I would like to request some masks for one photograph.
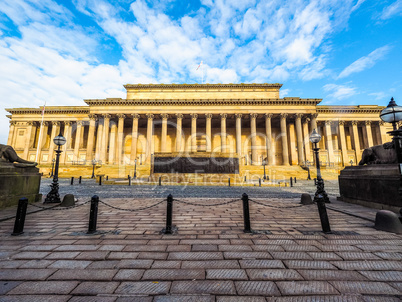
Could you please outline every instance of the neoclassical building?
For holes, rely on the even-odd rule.
[[[392,140],[386,133],[392,126],[385,124],[378,118],[383,106],[364,105],[354,106],[320,106],[321,99],[309,99],[294,97],[279,98],[280,84],[129,84],[124,86],[127,92],[126,98],[87,99],[84,106],[50,106],[45,109],[42,123],[42,108],[16,108],[8,109],[10,121],[8,144],[14,147],[21,158],[37,161],[43,166],[51,163],[55,156],[53,138],[61,132],[67,140],[60,158],[61,165],[91,165],[93,159],[105,166],[114,167],[132,166],[135,161],[151,174],[154,157],[168,154],[174,156],[235,157],[241,167],[261,165],[264,161],[271,166],[299,166],[314,160],[309,136],[314,128],[322,135],[320,157],[323,165],[341,167],[359,162],[363,149]]]

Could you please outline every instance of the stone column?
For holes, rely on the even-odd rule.
[[[151,164],[151,158],[153,142],[153,123],[154,115],[152,114],[146,114],[147,118],[147,135],[146,154],[146,160],[145,160],[147,164]]]
[[[251,160],[251,164],[253,165],[257,165],[258,163],[257,146],[256,131],[256,119],[258,115],[259,114],[253,113],[251,115],[250,113],[251,122],[250,126],[251,134],[251,153],[252,151]]]
[[[140,115],[138,114],[132,114],[133,121],[132,128],[132,136],[131,151],[130,160],[131,164],[134,164],[135,160],[137,157],[137,149],[138,131],[138,121],[140,117]]]
[[[212,137],[211,126],[212,114],[210,113],[206,114],[205,113],[206,121],[206,152],[211,152],[212,150]]]
[[[303,121],[303,133],[304,137],[303,139],[303,143],[305,154],[305,158],[306,162],[307,160],[311,162],[312,160],[311,154],[310,143],[311,143],[309,139],[310,135],[309,131],[308,124],[310,121],[310,119],[309,118],[305,118]]]
[[[123,114],[118,114],[118,126],[117,145],[117,161],[119,165],[124,164],[123,160],[124,140],[124,121],[126,116]]]
[[[31,146],[31,140],[33,127],[35,123],[36,122],[31,121],[27,122],[28,125],[27,130],[26,137],[25,137],[24,150],[22,157],[24,159],[29,160],[28,158],[29,150]],[[11,135],[14,136],[14,133]],[[10,140],[10,136],[9,134],[9,138]],[[14,122],[13,122],[14,124],[16,123]],[[14,125],[13,126],[14,128]]]
[[[66,163],[66,158],[67,148],[68,150],[70,145],[71,147],[71,127],[72,123],[71,121],[68,121],[64,122],[64,133],[63,135],[66,139],[66,145],[65,143],[62,147],[62,151],[63,151],[60,156],[60,162],[62,163]]]
[[[296,150],[297,149],[296,144],[297,142],[295,130],[295,125],[293,121],[289,121],[287,125],[288,134],[287,132],[287,134],[289,139],[288,140],[289,148],[288,149],[290,152],[290,164],[293,165],[297,165],[298,163],[297,158],[298,158]]]
[[[303,145],[303,139],[302,128],[301,119],[303,114],[299,113],[295,115],[296,129],[297,144],[298,150],[298,164],[301,165],[303,164],[305,160],[304,158]]]
[[[386,131],[387,132],[385,127],[385,123],[384,121],[380,121],[378,122],[379,128],[381,141],[380,144],[383,144],[387,142],[387,135]]]
[[[161,152],[166,152],[167,150],[167,121],[169,117],[169,115],[167,114],[163,114],[161,115],[162,119],[162,123],[161,138]]]
[[[349,162],[347,152],[347,147],[346,140],[345,131],[344,127],[345,121],[341,120],[339,122],[339,134],[341,149],[343,166],[346,166]]]
[[[176,152],[181,152],[182,148],[182,124],[183,114],[179,114],[181,113],[177,114],[176,115],[177,119],[176,126],[177,124],[176,133]]]
[[[103,128],[103,133],[101,143],[101,160],[103,164],[106,164],[107,160],[107,154],[109,139],[109,126],[111,115],[109,114],[103,114],[103,121],[104,119]]]
[[[38,141],[38,146],[39,144],[37,155],[37,162],[40,163],[42,162],[41,153],[42,155],[42,148],[46,145],[48,128],[49,122],[45,121],[43,122],[42,123],[42,131],[41,136]]]
[[[273,165],[274,163],[274,156],[272,142],[272,132],[271,121],[273,114],[271,113],[267,113],[265,114],[266,132],[266,149],[267,155],[268,165]]]
[[[281,113],[280,116],[280,123],[281,133],[282,147],[282,151],[283,165],[289,165],[289,156],[288,149],[287,134],[287,130],[286,119],[288,115],[287,113]]]
[[[59,134],[60,128],[60,122],[56,121],[52,121],[52,129],[51,133],[49,150],[48,161],[46,162],[51,163],[52,163],[52,161],[54,153],[55,145],[53,139]]]
[[[315,128],[317,132],[319,132],[318,130],[317,123],[316,118],[317,120],[318,114],[316,113],[312,114],[311,115],[311,133]]]
[[[325,123],[325,135],[328,153],[328,159],[329,163],[334,163],[335,161],[333,144],[332,137],[332,133],[331,129],[332,121],[328,120],[326,120]]]
[[[117,126],[114,120],[112,120],[109,125],[110,125],[109,144],[108,164],[115,164],[116,162],[116,153]]]
[[[191,152],[197,152],[197,136],[196,138],[197,130],[197,122],[198,114],[190,114],[191,118],[191,149],[190,147]]]
[[[82,129],[83,121],[76,121],[77,125],[75,141],[74,152],[74,160],[78,161],[79,159],[79,151],[81,143],[81,133]]]
[[[89,117],[90,121],[88,134],[87,147],[86,159],[91,165],[91,163],[93,159],[94,139],[95,127],[96,119],[96,115],[92,114],[89,114]]]
[[[357,165],[361,158],[360,151],[360,144],[358,134],[358,126],[357,128],[358,122],[356,121],[351,121],[351,127],[352,141],[353,141],[356,154],[356,162],[355,164]]]
[[[227,114],[223,113],[220,114],[221,120],[221,151],[222,153],[226,153],[227,149],[227,137],[226,126],[226,122]]]
[[[373,138],[372,136],[371,121],[367,120],[365,122],[366,136],[367,134],[368,147],[370,147],[374,146]]]
[[[16,123],[15,121],[11,121],[10,119],[9,123],[10,121],[10,126],[8,138],[7,143],[7,145],[12,145],[13,140],[14,136],[15,127]]]
[[[103,123],[104,121],[99,118],[98,122],[98,126],[96,144],[95,159],[99,161],[100,160],[101,160],[102,145],[103,129]]]
[[[236,151],[238,155],[239,160],[239,164],[241,164],[242,153],[242,149],[241,132],[242,132],[241,125],[242,114],[235,114],[236,120]]]

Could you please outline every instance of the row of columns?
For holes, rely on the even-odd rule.
[[[98,159],[105,163],[110,162],[123,163],[124,123],[126,115],[118,114],[118,123],[110,125],[111,114],[102,114],[102,122],[98,123],[97,136],[95,137],[97,115],[90,114],[88,136],[86,151],[86,159],[92,161],[94,148]],[[317,129],[317,114],[306,115],[301,113],[294,114],[296,138],[292,137],[290,141],[292,150],[297,149],[298,164],[301,165],[310,156],[309,125],[310,121],[310,129]],[[280,113],[280,125],[282,148],[282,165],[289,165],[289,154],[287,120],[289,115],[285,113]],[[274,156],[272,142],[272,113],[265,113],[265,119],[267,162],[271,165],[274,161]],[[251,162],[258,163],[257,142],[257,113],[250,113],[251,144]],[[153,114],[147,114],[147,132],[146,161],[150,163],[151,155],[154,151],[152,141],[154,130],[153,121],[155,117]],[[138,123],[140,114],[131,114],[132,120],[132,139],[130,161],[134,162],[137,157]],[[332,121],[325,121],[324,130],[324,135],[327,141],[327,149],[330,163],[335,161],[331,127]],[[236,136],[236,152],[240,159],[242,155],[241,140],[243,114],[235,114]],[[175,114],[176,122],[176,152],[183,152],[182,136],[183,132],[182,128],[183,114]],[[342,152],[342,159],[344,164],[348,163],[345,130],[345,121],[339,120],[340,147]],[[74,158],[78,158],[79,152],[84,130],[84,121],[76,121],[76,127],[74,151]],[[221,113],[220,117],[221,135],[221,153],[227,153],[227,137],[226,124],[227,114]],[[61,156],[61,162],[65,162],[66,151],[72,139],[72,122],[67,120],[64,124],[64,135],[67,141],[63,148],[63,152]],[[196,139],[198,114],[191,114],[191,152],[197,152],[197,143]],[[167,129],[169,114],[162,114],[161,147],[162,152],[167,152]],[[53,120],[49,150],[48,163],[52,160],[55,147],[52,139],[60,133],[60,122]],[[206,122],[205,130],[206,138],[206,151],[211,152],[212,145],[211,140],[212,135],[211,130],[212,113],[205,114]],[[350,128],[351,137],[357,157],[361,151],[358,134],[357,121],[352,121]],[[30,139],[36,122],[28,122],[27,139],[24,148],[23,157],[27,158],[31,143]],[[47,137],[49,122],[43,122],[42,134],[39,138],[38,159],[41,154],[41,149]],[[369,146],[373,146],[373,140],[370,120],[366,121],[364,129],[365,138]],[[15,134],[15,122],[11,122],[8,144],[13,145]],[[384,142],[385,134],[385,128],[380,120],[381,141]],[[294,131],[290,131],[293,137]]]

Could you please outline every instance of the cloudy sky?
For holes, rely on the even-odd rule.
[[[45,102],[49,105],[85,105],[82,99],[114,97],[125,97],[123,83],[201,83],[203,74],[205,83],[283,83],[280,97],[293,96],[311,98],[323,98],[322,104],[350,105],[363,104],[386,105],[392,95],[402,106],[402,33],[402,0],[321,0],[314,1],[292,0],[152,0],[109,0],[0,0],[0,143],[6,143],[8,134],[8,122],[4,108],[42,106]],[[203,66],[196,70],[202,60]]]

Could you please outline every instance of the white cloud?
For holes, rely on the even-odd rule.
[[[355,87],[350,87],[343,85],[331,84],[327,84],[323,86],[324,91],[328,93],[328,97],[336,100],[340,100],[351,97],[352,96],[357,94],[356,89]]]
[[[370,93],[367,95],[372,96],[375,98],[373,99],[377,101],[379,100],[383,101],[387,100],[388,95],[386,93],[382,92],[378,92],[374,93]]]
[[[393,16],[402,15],[402,0],[398,0],[396,1],[390,5],[384,8],[380,16],[379,15],[379,19],[384,20],[392,18]]]
[[[348,76],[353,73],[360,72],[366,69],[370,68],[375,65],[376,62],[381,59],[390,51],[391,47],[388,45],[386,45],[375,50],[368,55],[360,58],[348,66],[339,74],[338,78],[343,78]]]

